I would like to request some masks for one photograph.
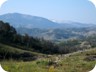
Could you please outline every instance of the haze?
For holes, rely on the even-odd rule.
[[[9,0],[1,7],[0,11],[1,9],[0,13],[1,15],[7,13],[15,13],[13,12],[27,14],[35,16],[38,16],[50,19],[51,20],[61,21],[63,20],[74,21],[84,23],[92,23],[96,24],[96,9],[94,5],[90,2],[87,0],[29,0],[31,1],[25,0]]]

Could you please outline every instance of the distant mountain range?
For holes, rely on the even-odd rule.
[[[9,14],[0,15],[0,20],[4,20],[2,21],[10,23],[10,25],[14,26],[16,29],[18,33],[23,34],[27,33],[29,35],[34,37],[38,37],[43,38],[49,40],[56,41],[54,42],[59,41],[60,41],[73,38],[78,38],[82,39],[87,36],[89,36],[95,34],[96,36],[96,25],[92,24],[85,24],[77,22],[69,22],[71,21],[67,22],[66,21],[64,22],[56,22],[49,20],[45,18],[34,16],[28,15],[17,13],[7,13]]]
[[[12,26],[17,27],[31,28],[54,28],[58,27],[58,24],[47,19],[40,17],[28,15],[16,13],[8,13],[10,14],[5,14],[0,16],[0,20],[2,20],[6,22],[9,22]]]
[[[73,27],[77,28],[84,27],[95,26],[91,24],[86,24],[75,22],[67,22],[69,23],[64,22],[62,23],[58,22],[54,22],[45,18],[41,17],[28,15],[24,14],[16,13],[7,13],[9,14],[0,15],[0,20],[4,20],[2,21],[7,22],[9,23],[16,28],[22,27],[23,28],[28,28],[32,29],[33,28],[38,28],[42,29],[46,28],[44,29],[57,28],[75,28]]]
[[[34,37],[43,38],[47,40],[51,40],[55,42],[58,42],[71,39],[86,39],[84,38],[96,35],[96,27],[89,27],[87,28],[71,28],[65,29],[67,28],[63,29],[58,29],[60,28],[56,29],[43,29],[35,28],[31,29],[25,28],[17,28],[17,32],[23,35],[23,34],[27,34]]]

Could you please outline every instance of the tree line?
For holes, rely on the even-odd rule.
[[[51,54],[58,53],[58,46],[53,43],[50,41],[45,40],[42,38],[43,39],[38,38],[34,38],[34,37],[27,35],[29,34],[22,35],[18,34],[15,28],[11,26],[10,25],[9,23],[5,23],[2,21],[0,21],[0,43],[6,44],[9,45],[19,48],[26,50],[35,51],[35,52],[39,52],[47,54]]]
[[[31,36],[30,36],[27,34],[22,35],[17,33],[16,29],[14,27],[10,26],[10,25],[9,23],[5,23],[2,21],[0,21],[0,43],[1,43],[13,46],[14,47],[16,47],[22,49],[31,51],[38,52],[46,54],[64,54],[80,50],[91,48],[96,47],[96,36],[93,35],[89,37],[87,37],[84,39],[72,39],[62,42],[61,42],[58,44],[52,42],[47,40],[45,40],[42,38],[35,38]]]

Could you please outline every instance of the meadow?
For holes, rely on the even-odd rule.
[[[49,61],[50,59],[53,60],[51,59],[57,57],[60,55],[52,55],[51,57],[38,59],[34,61],[30,61],[26,62],[22,61],[6,60],[4,62],[4,60],[0,62],[0,63],[5,70],[9,72],[87,72],[93,69],[96,63],[96,48],[92,49],[90,49],[82,52],[78,52],[64,55],[62,55],[62,58],[61,56],[59,63],[58,61],[58,65],[54,65],[53,63],[53,65],[49,65]]]

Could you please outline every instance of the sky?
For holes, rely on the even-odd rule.
[[[72,21],[84,23],[92,23],[96,24],[96,9],[94,5],[90,2],[87,0],[8,0],[8,1],[4,3],[0,9],[0,15],[8,13],[19,13],[26,14],[30,15],[43,17],[51,20],[62,21],[66,20],[68,21]]]

